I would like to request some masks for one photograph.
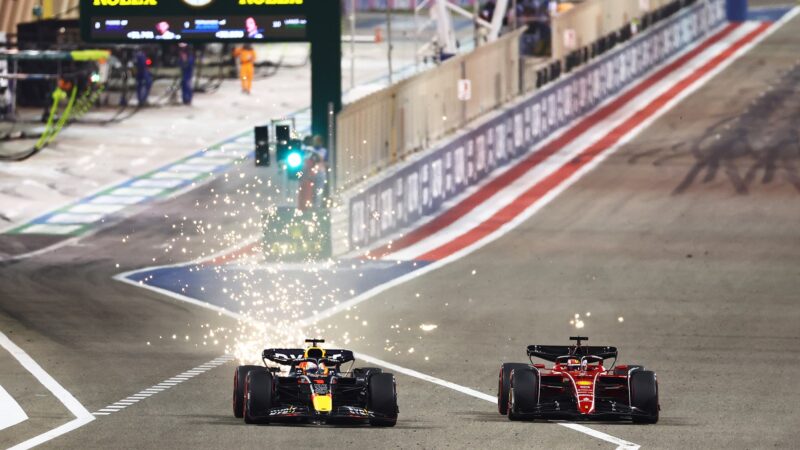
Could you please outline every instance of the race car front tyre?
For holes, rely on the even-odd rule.
[[[235,370],[233,384],[233,396],[232,403],[234,416],[237,418],[242,418],[244,411],[244,397],[245,393],[244,389],[245,379],[247,375],[251,370],[263,368],[262,366],[248,365],[238,366]]]
[[[630,381],[630,387],[631,405],[647,415],[632,415],[633,423],[652,424],[657,423],[660,409],[658,395],[658,387],[655,373],[651,371],[641,370],[636,370],[631,374]]]
[[[506,415],[510,391],[510,377],[511,371],[517,368],[528,368],[530,364],[522,363],[502,363],[499,374],[497,399],[498,411],[501,415]]]
[[[538,375],[533,369],[527,367],[523,368],[516,368],[511,372],[510,381],[510,392],[507,412],[509,420],[521,420],[528,414],[534,411],[538,405],[538,396],[539,392],[538,381]]]
[[[371,426],[391,427],[395,425],[397,421],[398,411],[396,389],[396,384],[393,374],[387,373],[377,373],[369,376],[368,381],[368,392],[367,409],[371,412],[377,413],[380,417],[372,417],[368,420]]]
[[[249,372],[245,380],[244,417],[245,422],[249,424],[256,423],[268,423],[269,419],[269,412],[272,405],[273,387],[273,375],[264,368],[259,368]]]

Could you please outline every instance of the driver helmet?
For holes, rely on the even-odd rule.
[[[327,369],[324,363],[320,362],[318,363],[310,362],[310,361],[306,363],[305,369],[305,373],[311,375],[324,375]]]
[[[573,358],[569,358],[567,361],[567,366],[570,368],[576,368],[581,365],[580,360]]]

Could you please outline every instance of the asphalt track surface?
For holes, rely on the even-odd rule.
[[[525,344],[559,343],[577,331],[568,322],[578,312],[593,343],[619,346],[622,362],[643,364],[659,372],[662,412],[658,425],[590,424],[592,428],[649,448],[794,448],[800,439],[798,408],[800,388],[796,382],[800,287],[800,188],[796,179],[800,156],[796,123],[800,103],[798,59],[800,19],[795,18],[657,121],[536,214],[508,234],[464,258],[391,289],[358,306],[359,317],[369,322],[351,348],[493,396],[500,361],[524,361]],[[169,201],[145,207],[127,219],[73,244],[40,256],[2,265],[0,272],[0,331],[22,348],[92,412],[224,354],[225,334],[218,345],[202,345],[203,326],[235,327],[230,318],[111,280],[116,273],[165,262],[165,247],[189,220],[207,220],[233,229],[243,217],[221,217],[217,208],[196,207],[220,191],[246,182],[220,179]],[[229,413],[233,363],[227,363],[44,444],[54,448],[162,448],[343,447],[456,448],[472,447],[609,448],[613,445],[550,423],[512,423],[497,414],[493,403],[398,373],[401,416],[396,428],[292,426],[247,427]],[[0,352],[0,382],[31,418],[0,433],[0,447],[10,446],[73,419],[66,409],[5,352]],[[208,247],[195,232],[185,229],[187,257]],[[414,347],[414,353],[381,354],[386,338],[402,349]],[[418,330],[422,323],[439,326],[429,334]],[[245,181],[255,169],[242,167]],[[396,324],[412,330],[397,333]]]

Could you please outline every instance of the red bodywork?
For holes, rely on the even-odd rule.
[[[575,397],[579,414],[588,415],[595,413],[595,400],[596,394],[600,394],[604,398],[618,398],[620,403],[628,404],[628,367],[624,365],[617,366],[610,372],[601,364],[588,364],[582,367],[579,363],[575,364],[566,364],[556,363],[551,367],[547,367],[543,364],[533,364],[538,370],[541,377],[540,396],[544,398],[564,395],[569,392]],[[603,392],[597,393],[595,388],[599,388]]]
[[[615,365],[618,354],[617,348],[612,346],[585,346],[580,344],[588,337],[574,336],[569,340],[576,341],[575,345],[529,345],[526,352],[532,363],[504,363],[500,366],[498,385],[498,413],[508,415],[510,420],[533,419],[590,419],[631,420],[636,423],[657,423],[660,407],[658,400],[658,387],[655,373],[639,365]],[[538,358],[553,364],[533,363],[533,358]],[[613,363],[607,368],[602,364],[613,359]]]

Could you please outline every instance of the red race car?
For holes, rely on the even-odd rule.
[[[660,409],[656,374],[639,365],[615,365],[618,354],[616,347],[602,346],[581,346],[588,337],[569,337],[576,344],[567,346],[549,345],[529,345],[526,351],[532,363],[503,363],[500,368],[498,388],[498,411],[512,420],[537,419],[550,419],[631,420],[635,423],[657,423]],[[554,363],[552,367],[533,362],[534,357]],[[614,359],[610,368],[604,367],[603,363],[609,359]]]

